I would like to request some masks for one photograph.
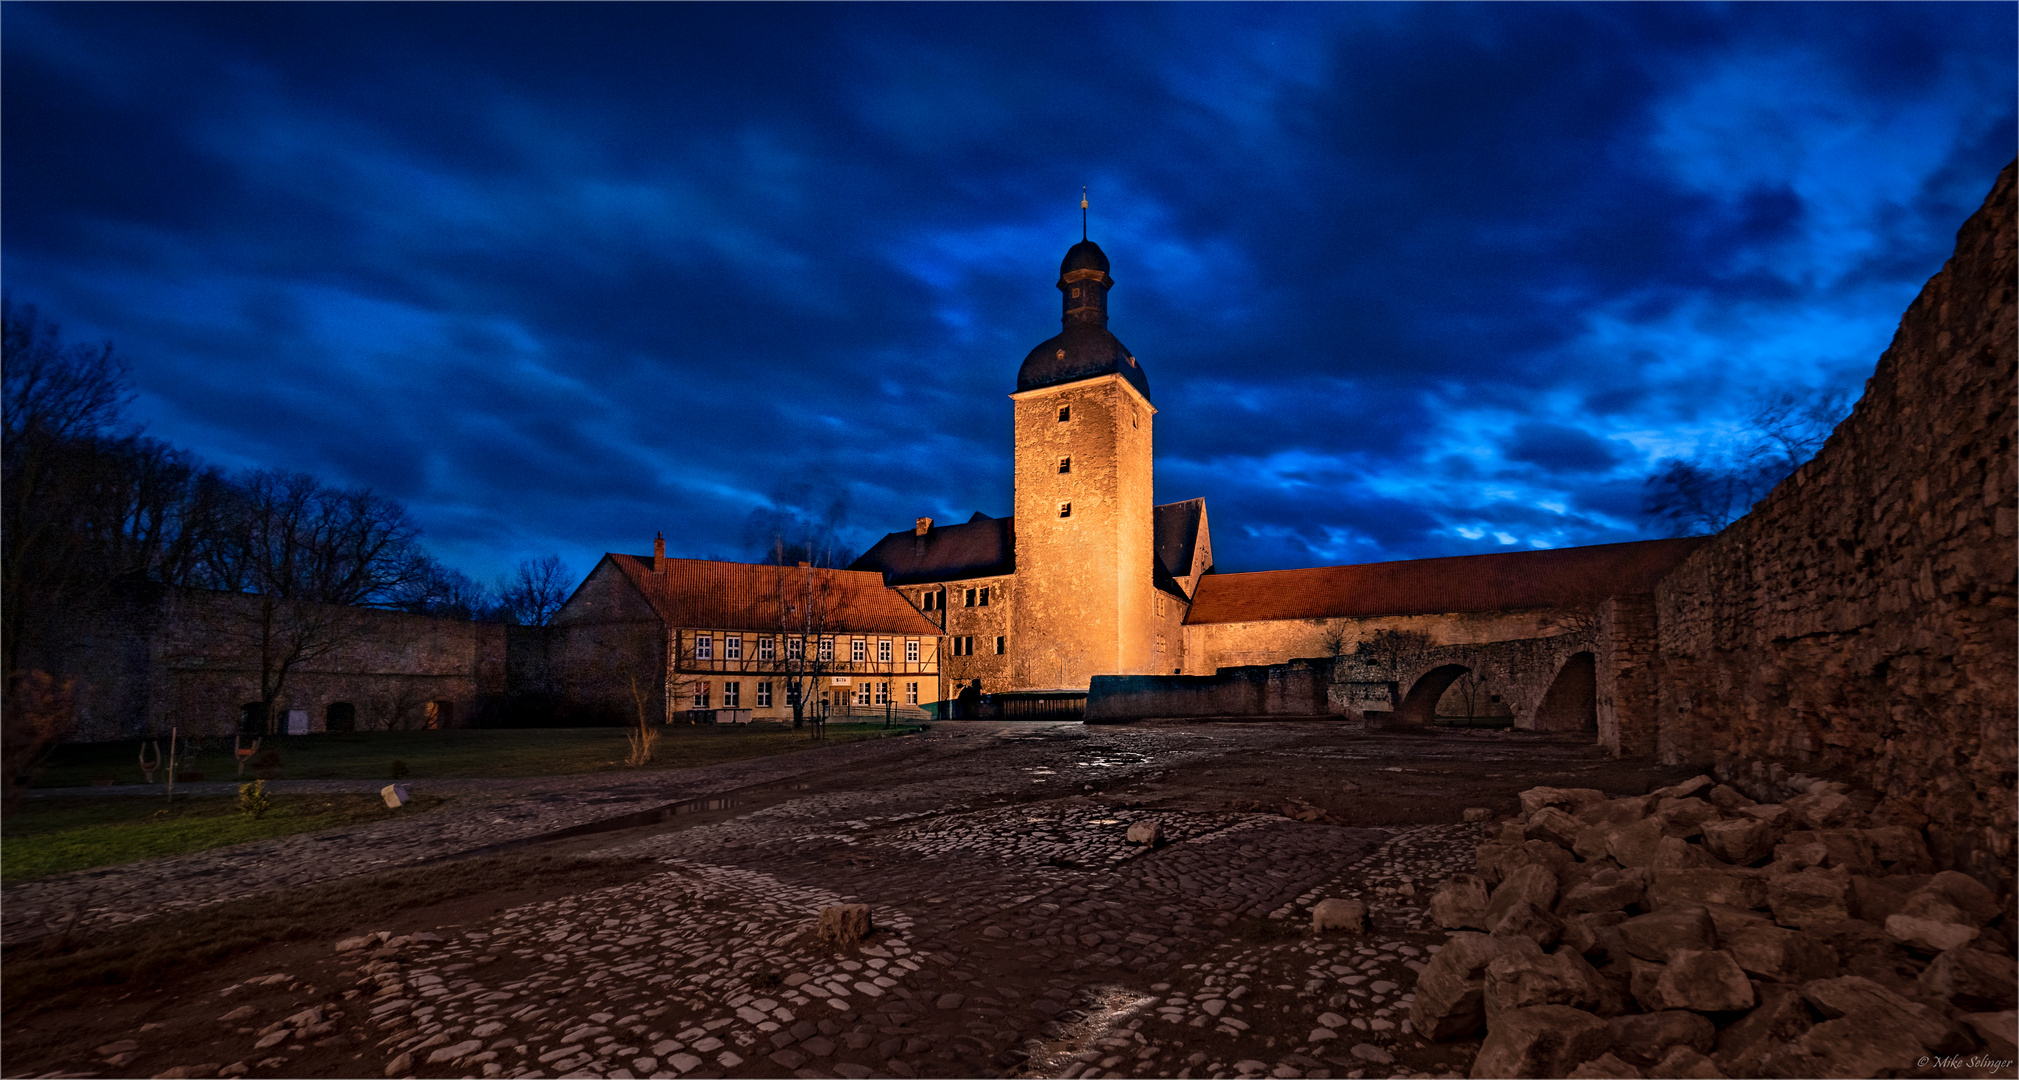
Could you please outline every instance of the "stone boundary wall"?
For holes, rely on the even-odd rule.
[[[1771,765],[1828,773],[1880,792],[1880,815],[1899,824],[1927,827],[1936,858],[1949,866],[2010,878],[2015,811],[2015,654],[2015,454],[2014,168],[2006,167],[1980,210],[1960,229],[1955,254],[1909,307],[1858,404],[1821,451],[1743,518],[1690,556],[1657,588],[1659,755],[1666,763],[1711,763],[1736,783],[1766,781]]]
[[[1086,723],[1120,723],[1149,718],[1312,716],[1328,714],[1329,660],[1292,660],[1284,664],[1225,668],[1213,675],[1093,676],[1084,713]]]

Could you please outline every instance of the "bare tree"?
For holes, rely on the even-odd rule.
[[[519,625],[532,626],[547,626],[568,597],[573,577],[557,553],[523,560],[511,574],[499,578],[496,589],[500,606],[508,620]]]
[[[405,583],[396,588],[386,605],[409,613],[459,620],[491,620],[501,615],[501,606],[493,602],[488,589],[461,572],[442,565],[431,557],[422,556]]]
[[[1400,681],[1404,673],[1416,666],[1433,646],[1430,638],[1423,632],[1388,628],[1379,630],[1361,640],[1352,652],[1370,667],[1386,676],[1392,708],[1399,711],[1401,703]]]
[[[1794,470],[1814,456],[1849,409],[1848,396],[1835,389],[1809,398],[1787,393],[1759,400],[1749,415],[1744,433],[1729,450],[1701,452],[1696,458],[1666,458],[1646,482],[1643,511],[1649,520],[1674,536],[1714,534],[1742,516]]]
[[[262,470],[248,474],[238,486],[231,511],[235,526],[213,554],[208,569],[224,591],[249,595],[227,601],[186,601],[189,615],[258,664],[261,714],[268,734],[278,729],[274,709],[292,672],[352,642],[364,629],[363,604],[388,603],[428,570],[430,562],[416,547],[417,530],[400,504],[364,489],[331,489],[305,474]]]

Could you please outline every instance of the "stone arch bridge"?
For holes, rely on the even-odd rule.
[[[1541,638],[1425,647],[1400,660],[1399,667],[1379,668],[1360,655],[1341,656],[1334,662],[1327,711],[1385,717],[1398,724],[1421,726],[1434,722],[1438,702],[1456,682],[1469,676],[1511,714],[1516,729],[1556,732],[1598,732],[1601,709],[1597,648],[1590,634],[1571,634]]]

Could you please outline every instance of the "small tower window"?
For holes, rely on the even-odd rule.
[[[1070,406],[1060,406],[1058,414],[1058,420],[1062,423],[1068,422],[1070,418]]]
[[[1071,297],[1077,298],[1081,296],[1081,290],[1078,286],[1071,289]]]
[[[1071,457],[1063,457],[1059,459],[1058,470],[1059,474],[1067,474],[1071,472]]]
[[[1062,502],[1059,506],[1059,518],[1070,518],[1072,511],[1071,502]]]

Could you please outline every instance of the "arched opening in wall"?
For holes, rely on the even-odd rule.
[[[266,709],[264,703],[255,701],[242,704],[240,708],[239,725],[239,733],[257,736],[267,734]]]
[[[1537,710],[1535,728],[1540,731],[1573,732],[1582,731],[1595,733],[1597,729],[1595,660],[1593,653],[1586,651],[1573,654],[1560,668]]]
[[[1502,699],[1505,686],[1476,669],[1469,669],[1454,677],[1436,702],[1433,722],[1442,726],[1465,727],[1508,727],[1514,724],[1513,709]]]
[[[1461,665],[1445,665],[1433,669],[1420,676],[1404,698],[1396,712],[1395,722],[1427,727],[1435,721],[1438,703],[1453,683],[1461,677],[1469,674],[1471,670]]]
[[[356,719],[357,713],[355,705],[349,702],[333,702],[326,707],[325,730],[329,732],[352,732],[356,730]]]
[[[453,727],[453,702],[445,700],[437,700],[426,703],[423,727],[430,730]]]

